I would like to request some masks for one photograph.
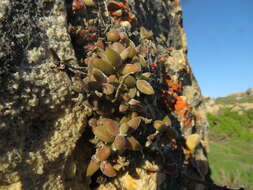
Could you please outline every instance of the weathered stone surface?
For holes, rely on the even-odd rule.
[[[66,31],[66,14],[64,1],[50,1],[1,1],[0,4],[1,9],[0,28],[2,34],[0,38],[0,58],[1,62],[0,69],[0,137],[0,189],[2,184],[22,184],[24,189],[64,189],[64,180],[62,175],[66,161],[72,153],[80,136],[84,130],[86,114],[83,106],[75,106],[75,103],[70,99],[77,95],[72,93],[71,80],[66,72],[56,67],[56,62],[50,53],[49,48],[53,48],[61,60],[71,57],[74,59],[72,64],[76,64],[74,53],[69,36]],[[21,185],[16,185],[15,188],[21,187]]]
[[[75,190],[84,189],[161,189],[176,189],[185,185],[194,184],[200,188],[196,183],[187,181],[179,181],[179,171],[176,165],[183,165],[181,145],[177,142],[173,145],[169,139],[161,134],[156,136],[156,140],[151,140],[152,150],[139,148],[139,152],[129,153],[132,157],[128,160],[129,166],[123,166],[124,170],[114,178],[108,179],[98,172],[90,178],[85,177],[87,166],[96,149],[95,144],[91,144],[93,135],[90,128],[86,127],[87,119],[93,112],[84,100],[87,90],[84,79],[87,73],[83,68],[85,57],[94,56],[93,51],[94,43],[98,46],[99,39],[105,37],[105,24],[112,23],[111,27],[115,27],[126,34],[132,40],[141,56],[145,57],[149,70],[153,72],[150,79],[157,96],[153,98],[143,98],[146,106],[143,112],[153,120],[161,119],[163,115],[169,115],[172,119],[172,127],[186,138],[193,133],[200,134],[201,142],[207,142],[207,123],[202,110],[203,105],[200,90],[192,73],[186,57],[187,49],[185,36],[182,26],[182,16],[180,7],[176,1],[148,0],[135,1],[129,0],[127,4],[119,4],[125,12],[127,20],[111,14],[111,8],[109,12],[113,18],[112,22],[108,21],[108,14],[96,14],[102,7],[83,7],[81,1],[44,0],[32,1],[28,0],[14,1],[5,0],[0,2],[0,45],[0,137],[0,166],[0,189],[71,189]],[[194,156],[206,161],[204,153],[205,147],[203,143],[198,146]],[[140,127],[140,143],[143,143],[141,138],[146,138],[145,129]],[[149,36],[140,34],[140,26],[146,29]],[[85,26],[89,23],[96,23],[97,28]],[[111,105],[104,108],[108,112]],[[71,32],[72,26],[77,35]],[[198,171],[198,165],[192,165]],[[206,174],[201,174],[203,180]],[[190,174],[195,172],[186,170]],[[164,88],[158,89],[162,84]]]

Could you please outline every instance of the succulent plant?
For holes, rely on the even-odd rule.
[[[116,136],[118,134],[119,130],[119,123],[116,121],[111,119],[105,118],[100,118],[98,121],[98,125],[99,125],[105,128],[108,132],[110,134],[114,136]]]
[[[120,125],[127,122],[128,120],[129,122],[129,118],[127,116],[123,116],[120,120]]]
[[[120,36],[119,32],[115,30],[112,30],[108,32],[107,31],[106,36],[108,41],[114,42],[120,40]]]
[[[115,51],[113,49],[109,48],[108,47],[105,51],[100,54],[100,57],[101,55],[103,60],[108,62],[109,63],[116,69],[117,69],[121,66],[122,62],[120,55]]]
[[[142,147],[140,143],[132,136],[131,137],[127,137],[127,139],[129,143],[129,149],[133,151],[138,151],[142,150]]]
[[[136,81],[135,77],[131,76],[133,75],[128,75],[130,76],[127,76],[125,80],[125,84],[126,84],[128,88],[132,88],[135,87],[136,83]]]
[[[100,167],[100,162],[101,161],[97,160],[93,155],[88,165],[86,172],[86,176],[89,177],[93,175]]]
[[[119,112],[126,112],[128,110],[129,106],[129,105],[125,103],[121,103],[119,106]]]
[[[123,151],[127,149],[128,143],[127,138],[124,136],[116,136],[112,145],[114,151]]]
[[[153,123],[153,127],[158,131],[165,131],[167,127],[165,123],[163,121],[159,120],[155,120]]]
[[[172,131],[169,133],[177,133],[175,132],[177,131],[173,132],[175,130],[169,126],[171,126],[171,121],[169,117],[167,116],[166,116],[161,120],[155,120],[153,123],[153,127],[158,131],[162,132],[166,131],[167,132]],[[174,136],[176,135],[171,135]]]
[[[154,90],[153,88],[147,81],[143,80],[137,80],[136,85],[138,90],[143,93],[148,95],[152,95],[154,94]]]
[[[150,48],[148,44],[143,45],[143,42],[147,42],[153,35],[152,31],[149,31],[142,27],[140,32],[141,38],[141,43],[137,45],[129,38],[123,28],[131,26],[135,19],[131,15],[128,7],[123,2],[113,1],[108,1],[107,6],[110,15],[119,22],[117,26],[113,25],[105,35],[96,26],[96,19],[85,18],[84,25],[71,26],[68,30],[71,32],[76,33],[73,39],[77,39],[76,43],[83,47],[86,58],[80,60],[80,63],[85,63],[87,70],[84,74],[85,78],[79,81],[80,84],[75,92],[82,93],[84,100],[84,104],[90,108],[90,112],[88,123],[93,134],[90,137],[89,142],[93,143],[96,148],[95,154],[91,158],[86,171],[86,176],[91,176],[100,169],[103,174],[108,177],[115,177],[120,170],[126,166],[119,162],[120,158],[124,158],[126,163],[132,162],[126,154],[132,151],[136,151],[133,155],[141,154],[144,146],[146,147],[147,141],[151,145],[157,146],[160,137],[170,139],[165,142],[174,141],[178,138],[179,134],[172,126],[171,119],[167,116],[160,120],[156,119],[156,110],[152,110],[155,104],[158,103],[156,96],[149,96],[155,94],[155,90],[160,88],[162,83],[160,80],[164,73],[158,73],[161,67],[156,67],[160,59],[154,58],[158,52],[155,48]],[[72,4],[72,11],[75,11],[76,18],[81,13],[84,18],[84,11],[92,11],[96,12],[100,5],[99,1],[91,0],[75,0]],[[186,143],[189,148],[188,152],[193,153],[200,142],[200,138],[195,135],[187,137]],[[75,176],[76,165],[70,165],[69,168],[74,171],[70,176]],[[158,117],[165,113],[157,113]],[[152,84],[158,85],[153,89]],[[176,105],[180,107],[179,100]],[[150,63],[153,59],[154,63]],[[77,83],[78,81],[71,80]]]
[[[103,83],[107,82],[107,76],[100,70],[96,68],[93,68],[92,71],[92,75],[97,82]]]
[[[119,130],[119,135],[122,136],[126,136],[128,131],[130,127],[129,126],[126,122],[125,122],[121,124]]]
[[[109,75],[114,73],[115,71],[112,65],[109,63],[101,59],[94,57],[93,59],[92,57],[91,64],[92,66],[100,70],[106,74]]]
[[[119,81],[116,75],[113,74],[111,75],[107,78],[107,82],[110,83],[118,83]]]
[[[123,69],[122,72],[123,75],[128,75],[126,74],[132,73],[133,74],[141,71],[141,67],[137,64],[126,64]]]
[[[98,126],[97,125],[97,119],[95,118],[91,118],[88,122],[89,126],[94,127]]]
[[[95,1],[93,0],[83,0],[85,5],[88,6],[95,6]]]
[[[163,123],[167,126],[171,126],[172,122],[171,124],[171,118],[170,120],[169,116],[165,116],[162,121],[163,121]]]
[[[200,135],[198,134],[191,134],[193,135],[189,135],[186,139],[186,144],[192,154],[194,152],[196,147],[200,144],[201,140]]]
[[[121,53],[125,48],[122,43],[116,42],[115,42],[109,47],[120,55]]]
[[[128,94],[130,98],[134,98],[135,97],[137,93],[137,89],[134,87],[135,88],[130,88]]]
[[[147,79],[150,78],[151,74],[150,72],[145,72],[147,73],[142,73],[143,78]]]
[[[127,122],[127,125],[133,129],[136,130],[140,125],[142,119],[140,118],[142,117],[135,117],[133,118]]]
[[[139,105],[141,102],[135,99],[130,99],[128,103],[130,105],[134,105],[132,106],[136,105]]]
[[[96,126],[98,127],[94,127],[92,128],[93,132],[97,138],[98,138],[103,141],[107,143],[110,143],[114,141],[115,136],[111,135],[105,127],[101,126]]]
[[[102,87],[101,83],[96,81],[89,81],[87,85],[88,90],[91,91],[95,91],[93,92],[97,91],[101,91]]]
[[[102,173],[108,177],[115,177],[117,174],[115,170],[111,164],[107,161],[103,161],[100,166],[100,171],[101,169]]]
[[[114,93],[115,89],[116,88],[112,85],[108,83],[103,83],[102,86],[102,90],[105,95],[110,95]]]
[[[151,95],[155,93],[153,88],[147,80],[152,74],[148,72],[144,73],[148,68],[144,58],[139,53],[135,45],[124,32],[121,32],[116,29],[111,29],[106,35],[107,42],[97,50],[87,62],[88,66],[88,75],[85,81],[87,88],[88,99],[87,100],[93,111],[93,116],[89,119],[88,123],[95,137],[92,141],[96,146],[96,152],[92,157],[88,166],[86,174],[87,176],[91,176],[100,168],[103,174],[109,177],[114,177],[117,175],[116,171],[109,161],[113,159],[113,163],[117,165],[117,156],[122,155],[126,150],[131,151],[142,151],[142,145],[135,137],[139,132],[138,128],[142,125],[142,121],[146,121],[136,108],[139,107],[145,106],[146,103],[142,102],[138,98],[140,92],[146,95]],[[165,120],[160,122],[169,127],[169,121]]]
[[[112,152],[111,147],[107,145],[104,145],[104,146],[98,149],[95,155],[95,156],[99,161],[103,161],[108,159]]]
[[[129,47],[128,50],[128,58],[133,58],[137,53],[136,49],[133,47]]]

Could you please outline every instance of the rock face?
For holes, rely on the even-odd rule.
[[[0,189],[77,189],[176,189],[184,187],[194,189],[204,189],[201,185],[186,177],[190,176],[204,181],[208,172],[208,167],[205,155],[207,138],[207,121],[202,111],[203,107],[201,93],[187,60],[187,49],[185,35],[182,26],[182,12],[178,1],[147,0],[122,2],[110,1],[106,4],[102,1],[85,1],[73,0],[42,0],[34,1],[26,0],[16,1],[2,0],[0,4],[0,93]],[[112,28],[121,32],[120,43],[133,43],[137,58],[142,57],[146,64],[138,75],[132,75],[149,81],[153,87],[155,94],[150,99],[148,95],[140,95],[135,98],[143,105],[142,111],[137,111],[140,116],[144,118],[141,124],[141,128],[134,132],[132,136],[139,140],[142,147],[142,151],[120,153],[116,151],[110,161],[115,164],[115,169],[120,158],[128,160],[123,162],[129,165],[120,169],[116,177],[108,178],[98,171],[91,177],[86,177],[86,171],[92,155],[103,142],[94,137],[91,126],[86,121],[92,117],[106,115],[95,110],[95,106],[86,101],[93,89],[87,88],[86,80],[89,68],[87,63],[99,47],[110,46],[112,42],[107,42],[105,33]],[[163,136],[161,131],[152,128],[153,121],[160,120],[165,116],[169,116],[171,123],[171,128],[176,131],[177,135],[171,139]],[[118,122],[119,113],[108,116]],[[199,134],[197,141],[195,137],[192,143],[191,139],[193,133]],[[124,42],[126,35],[132,42]],[[96,96],[100,95],[95,89]],[[196,144],[190,148],[191,143]],[[129,56],[125,61],[129,61]]]

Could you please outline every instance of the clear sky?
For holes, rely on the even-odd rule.
[[[206,96],[216,97],[225,96],[231,93],[244,91],[248,88],[253,88],[253,0],[180,0],[183,7],[183,22],[187,37],[188,45],[188,57],[194,73],[202,90],[202,94]]]

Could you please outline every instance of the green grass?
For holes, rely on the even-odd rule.
[[[248,190],[253,190],[253,132],[251,131],[253,127],[253,114],[252,110],[241,115],[235,112],[231,112],[231,111],[227,109],[222,111],[221,115],[216,115],[208,114],[208,118],[210,126],[210,144],[209,161],[212,172],[211,178],[217,183],[221,185],[226,185],[235,188],[244,187]]]
[[[235,140],[230,140],[224,144],[220,144],[212,142],[211,141],[210,146],[209,161],[212,173],[212,177],[215,182],[221,185],[227,185],[234,188],[244,187],[249,190],[253,190],[253,142],[249,143],[250,142],[242,142],[241,140],[233,141]],[[242,147],[247,147],[247,149],[242,149]]]
[[[231,110],[227,108],[225,109],[221,110],[219,115],[214,115],[209,113],[207,116],[210,126],[210,130],[215,133],[218,134],[225,134],[229,136],[233,136],[240,137],[240,139],[248,140],[253,139],[253,133],[250,132],[251,129],[253,129],[253,110],[249,110],[244,113],[241,115],[236,112],[229,111]]]

